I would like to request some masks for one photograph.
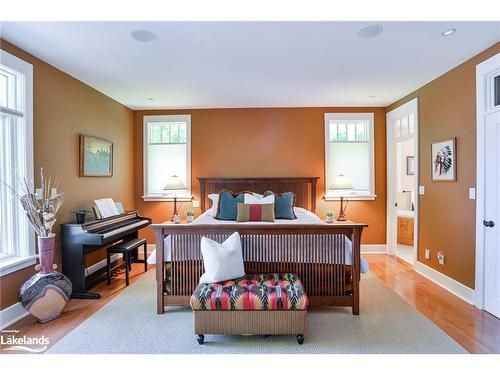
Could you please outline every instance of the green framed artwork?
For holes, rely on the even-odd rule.
[[[79,137],[79,173],[80,177],[111,177],[113,174],[113,144],[111,141],[104,139],[82,134]]]

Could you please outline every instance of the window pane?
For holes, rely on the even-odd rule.
[[[337,141],[343,142],[341,141],[347,141],[347,127],[345,123],[339,123],[338,126],[338,130]]]
[[[161,143],[161,125],[157,124],[153,125],[152,123],[150,126],[150,143]]]
[[[397,119],[394,124],[394,137],[400,137],[401,135],[401,123],[399,119]]]
[[[173,143],[179,143],[179,131],[178,124],[172,124],[170,127],[170,142]]]
[[[163,124],[161,128],[161,142],[164,143],[169,143],[170,141],[170,128],[168,124]]]
[[[185,123],[181,123],[180,125],[179,123],[179,142],[182,143],[186,143],[186,125]]]
[[[366,127],[366,123],[357,123],[356,126],[356,141],[368,141],[367,131]]]
[[[408,122],[408,116],[404,116],[401,120],[401,136],[409,135],[408,134],[409,129]]]
[[[414,115],[413,113],[409,115],[409,133],[412,134],[414,133],[415,129],[415,120]]]
[[[348,141],[352,142],[356,140],[356,124],[354,123],[348,123],[347,126],[347,131]]]
[[[188,186],[187,175],[187,144],[162,144],[158,145],[149,145],[147,163],[149,181],[148,185],[150,194],[164,194],[163,188],[165,185],[169,177],[173,175],[178,175],[187,187]]]
[[[367,142],[358,143],[358,142],[349,143],[348,141],[343,143],[329,143],[328,166],[328,187],[332,187],[335,176],[342,174],[346,175],[349,179],[355,190],[370,191],[370,144]]]
[[[8,81],[6,76],[0,71],[0,106],[8,107],[7,100],[7,85]]]
[[[337,125],[335,122],[331,122],[331,120],[329,124],[330,133],[329,140],[332,142],[337,141]]]

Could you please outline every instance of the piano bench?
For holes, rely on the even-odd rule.
[[[135,259],[135,263],[144,263],[145,273],[147,270],[147,241],[144,239],[134,239],[127,242],[120,243],[107,248],[107,285],[111,285],[111,254],[117,253],[121,253],[123,256],[125,264],[126,281],[126,285],[129,286],[129,272],[131,269],[131,265],[132,261],[131,254],[140,247],[143,246],[144,250],[144,260]]]

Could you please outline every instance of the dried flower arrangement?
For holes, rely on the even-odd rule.
[[[50,176],[47,180],[44,176],[42,167],[40,174],[41,178],[41,188],[36,190],[36,192],[31,192],[27,182],[24,178],[20,183],[20,191],[18,194],[14,189],[10,188],[17,197],[26,213],[28,219],[36,233],[40,237],[46,237],[53,236],[52,228],[56,221],[56,214],[62,205],[64,193],[56,193],[60,182],[59,178],[54,184]]]

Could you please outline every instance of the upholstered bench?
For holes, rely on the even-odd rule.
[[[296,275],[288,273],[289,274],[268,274],[248,275],[242,278],[218,283],[204,284],[199,284],[190,299],[190,303],[194,313],[194,331],[197,336],[199,344],[203,344],[205,334],[255,334],[259,335],[288,334],[295,334],[299,344],[303,343],[306,332],[308,299],[306,295],[302,284]]]

